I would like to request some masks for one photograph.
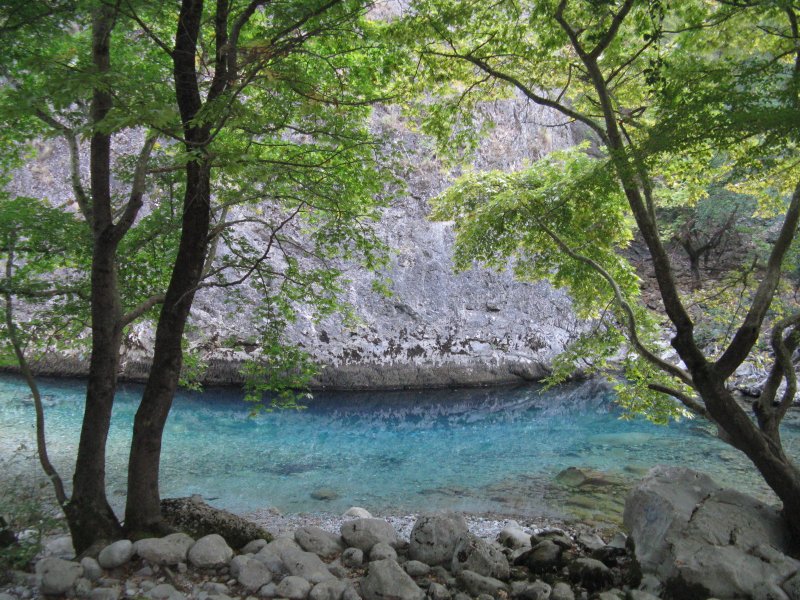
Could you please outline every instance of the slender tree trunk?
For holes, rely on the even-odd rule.
[[[90,156],[93,245],[91,280],[92,347],[85,408],[73,482],[72,497],[65,510],[76,551],[81,553],[94,545],[120,538],[122,531],[120,524],[107,500],[105,488],[106,445],[117,381],[117,374],[122,330],[120,325],[121,309],[118,288],[116,255],[118,243],[113,234],[110,183],[110,134],[95,132],[91,137]],[[106,73],[110,67],[110,37],[114,22],[114,10],[105,4],[99,8],[93,22],[93,39],[92,44],[93,62],[99,74]],[[103,120],[111,108],[112,96],[102,88],[94,91],[91,109],[91,121],[94,126]]]
[[[202,0],[183,0],[178,26],[174,55],[174,70],[177,98],[185,133],[187,151],[193,151],[200,156],[186,166],[186,189],[183,201],[182,231],[179,248],[157,326],[153,363],[140,406],[136,413],[128,472],[128,494],[125,518],[125,529],[135,536],[163,530],[160,506],[159,471],[163,430],[178,383],[182,365],[182,339],[196,289],[201,279],[205,261],[210,223],[210,166],[204,150],[210,134],[207,126],[194,127],[193,120],[202,106],[197,80],[195,58],[202,8]]]

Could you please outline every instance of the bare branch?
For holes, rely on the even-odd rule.
[[[721,379],[727,379],[745,359],[758,338],[762,325],[780,279],[783,260],[795,236],[800,220],[800,180],[796,186],[777,239],[773,246],[763,278],[757,289],[747,315],[725,351],[713,367]]]
[[[148,171],[147,167],[149,162],[150,156],[157,139],[153,134],[146,139],[142,148],[138,156],[134,171],[130,195],[124,211],[114,228],[114,235],[117,240],[121,239],[128,231],[133,224],[143,204],[143,198],[145,190],[146,178]]]
[[[121,326],[124,327],[130,324],[142,316],[148,311],[159,304],[163,303],[165,296],[163,293],[159,293],[152,296],[127,313],[122,316],[120,322]]]

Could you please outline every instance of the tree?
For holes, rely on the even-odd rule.
[[[183,335],[196,290],[209,285],[229,287],[253,280],[277,322],[291,318],[291,301],[300,298],[324,313],[337,308],[338,274],[329,261],[336,256],[356,257],[375,267],[381,260],[370,227],[383,185],[375,144],[366,126],[369,107],[389,70],[380,68],[382,54],[370,39],[372,24],[363,21],[364,3],[349,1],[271,3],[257,0],[245,3],[220,0],[209,7],[199,0],[183,0],[179,8],[145,2],[52,4],[31,2],[21,11],[15,2],[2,6],[0,31],[15,51],[4,66],[8,86],[3,91],[2,116],[17,147],[37,135],[63,136],[70,149],[74,197],[91,236],[91,354],[85,414],[71,496],[65,510],[77,551],[122,535],[122,529],[105,496],[105,448],[119,365],[119,347],[127,326],[159,311],[153,364],[134,426],[125,527],[133,535],[162,530],[158,485],[161,434],[181,372]],[[147,184],[155,174],[181,174],[182,202],[178,212],[154,185],[147,197]],[[121,133],[147,129],[139,154],[113,162],[112,145]],[[90,141],[90,188],[85,190],[80,167],[83,136]],[[124,199],[111,184],[115,165],[131,189]],[[254,232],[264,238],[263,246],[252,240]],[[222,238],[227,244],[225,253],[217,251]],[[153,261],[153,245],[159,246],[160,256]]]
[[[604,367],[613,347],[624,341],[639,357],[627,361],[629,385],[620,402],[661,421],[678,411],[692,413],[713,420],[723,438],[746,454],[783,502],[783,513],[795,538],[800,539],[800,470],[781,445],[780,424],[792,403],[797,385],[791,356],[800,341],[800,311],[773,318],[770,340],[775,356],[767,383],[755,405],[755,419],[739,405],[726,383],[750,354],[768,322],[783,273],[783,263],[796,232],[800,215],[800,178],[797,150],[800,62],[797,8],[793,3],[762,1],[744,3],[599,1],[559,0],[528,5],[512,1],[491,3],[418,0],[397,33],[419,53],[418,82],[439,99],[422,108],[423,126],[453,147],[468,133],[471,106],[486,99],[516,92],[578,124],[605,155],[593,161],[574,151],[512,174],[469,174],[440,198],[436,216],[455,220],[457,256],[463,268],[472,260],[503,267],[511,256],[518,276],[544,276],[570,288],[583,315],[607,316],[609,325],[573,348],[566,358],[581,361],[590,353]],[[764,211],[779,212],[783,221],[751,291],[751,299],[730,337],[709,348],[699,343],[695,332],[704,315],[693,313],[675,281],[673,266],[662,239],[658,209],[669,189],[708,189],[715,183],[755,195]],[[679,362],[663,359],[653,342],[654,319],[638,301],[633,269],[620,255],[626,224],[635,225],[648,249]],[[723,155],[724,169],[713,161]]]

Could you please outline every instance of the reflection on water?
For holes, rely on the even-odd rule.
[[[554,476],[570,466],[599,471],[615,491],[656,464],[686,465],[712,472],[719,481],[763,496],[769,492],[743,457],[711,436],[709,426],[691,421],[660,428],[640,420],[621,421],[610,391],[597,382],[587,382],[543,392],[537,387],[412,392],[320,393],[301,411],[272,412],[251,418],[238,390],[212,389],[203,394],[179,393],[166,428],[162,464],[162,495],[177,496],[200,493],[216,505],[240,512],[273,505],[284,512],[340,512],[355,504],[376,512],[408,512],[444,508],[475,512],[538,515],[553,515],[599,502],[594,496],[576,496],[553,485]],[[83,382],[50,380],[43,383],[47,406],[48,430],[54,461],[65,474],[71,469],[82,419]],[[23,442],[33,443],[33,408],[21,379],[3,376],[0,380],[0,447],[4,454]],[[142,388],[127,384],[118,393],[109,445],[109,496],[118,502],[123,498],[130,426]],[[784,433],[790,452],[798,455],[800,428],[795,421]]]

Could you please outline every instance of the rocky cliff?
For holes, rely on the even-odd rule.
[[[444,172],[428,143],[406,128],[397,110],[381,109],[375,116],[375,126],[388,136],[391,144],[405,156],[399,175],[408,183],[402,199],[386,209],[377,232],[392,250],[388,274],[392,296],[387,298],[372,291],[372,276],[353,265],[343,267],[348,280],[347,299],[355,308],[359,326],[345,325],[335,317],[316,323],[303,314],[287,335],[310,352],[323,368],[315,384],[322,387],[354,389],[473,385],[537,379],[546,374],[552,359],[579,328],[566,295],[544,283],[516,283],[510,274],[491,272],[478,268],[456,275],[452,268],[452,224],[427,221],[428,200],[447,186],[454,174]],[[573,143],[576,133],[570,126],[559,126],[555,117],[517,99],[488,106],[487,115],[496,125],[475,154],[475,169],[512,168]],[[239,380],[238,366],[258,349],[252,345],[252,313],[245,308],[232,314],[226,307],[220,290],[203,290],[195,301],[191,342],[209,364],[204,378],[210,383],[231,383]],[[42,196],[60,204],[70,200],[67,150],[56,141],[42,142],[38,155],[14,183],[20,192]],[[153,340],[150,326],[135,326],[125,344],[122,375],[136,380],[146,376],[148,359]],[[78,375],[86,368],[83,356],[58,356],[42,362],[43,372]],[[137,140],[118,140],[134,147]]]

